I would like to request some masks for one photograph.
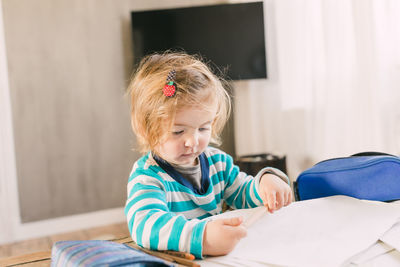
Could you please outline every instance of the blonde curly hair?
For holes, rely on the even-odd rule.
[[[228,84],[225,80],[215,75],[210,68],[200,57],[180,52],[172,52],[168,51],[161,54],[156,53],[143,58],[133,76],[128,88],[128,92],[131,99],[131,120],[132,128],[137,137],[140,147],[140,151],[144,153],[150,150],[154,151],[156,147],[162,143],[167,134],[170,130],[174,121],[176,112],[181,108],[189,106],[199,106],[206,109],[210,106],[210,101],[216,101],[218,107],[215,119],[212,125],[211,142],[217,145],[220,145],[220,135],[231,111],[231,100],[226,88]],[[166,83],[166,79],[171,70],[175,70],[176,74],[174,80],[178,89],[173,97],[168,97],[164,95],[162,89]]]

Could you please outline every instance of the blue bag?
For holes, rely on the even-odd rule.
[[[303,200],[330,196],[335,195],[344,195],[360,199],[383,201],[389,202],[400,199],[400,157],[384,153],[376,152],[363,152],[347,157],[330,159],[319,162],[312,167],[302,172],[294,183],[294,189],[296,200]]]

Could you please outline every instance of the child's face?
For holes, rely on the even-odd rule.
[[[196,165],[196,159],[206,148],[210,142],[212,126],[217,110],[216,104],[214,103],[209,110],[205,110],[200,107],[185,107],[178,110],[171,130],[168,134],[164,142],[157,147],[157,152],[162,158],[170,163],[181,165]]]

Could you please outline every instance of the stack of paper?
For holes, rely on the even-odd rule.
[[[201,262],[201,266],[211,266],[223,264],[227,266],[297,266],[301,267],[324,266],[361,266],[366,262],[371,266],[400,266],[400,204],[361,200],[344,196],[335,196],[331,197],[296,202],[272,214],[266,212],[265,207],[243,210],[236,210],[218,216],[225,217],[243,216],[248,223],[248,235],[240,241],[236,247],[229,255],[221,257],[210,257]],[[384,265],[371,265],[372,261],[385,254],[390,255]],[[259,217],[255,222],[252,218]]]

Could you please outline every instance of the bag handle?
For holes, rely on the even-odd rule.
[[[394,155],[382,152],[361,152],[359,153],[358,153],[351,155],[351,157],[364,156],[391,156],[395,157]]]

